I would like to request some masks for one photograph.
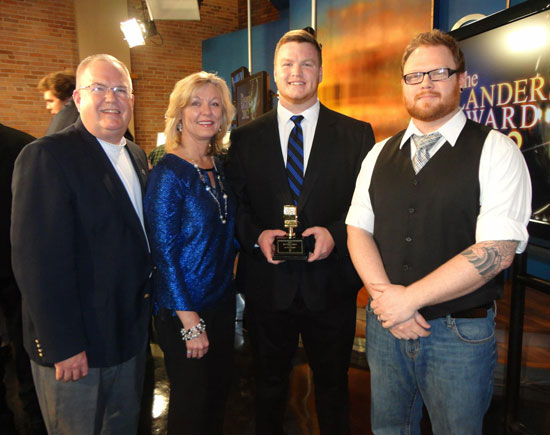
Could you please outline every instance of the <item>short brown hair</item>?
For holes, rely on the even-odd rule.
[[[438,29],[434,29],[429,32],[421,33],[414,38],[412,40],[406,48],[403,55],[401,63],[401,72],[403,73],[405,64],[414,50],[423,45],[432,46],[445,46],[450,50],[456,65],[457,72],[461,73],[465,72],[465,60],[464,55],[455,38],[450,35],[443,32]]]
[[[76,85],[76,79],[74,71],[70,70],[64,70],[50,73],[43,77],[38,84],[38,89],[43,92],[51,91],[56,98],[64,101],[71,97]]]
[[[190,104],[195,93],[198,89],[207,84],[211,84],[215,86],[219,92],[221,97],[222,115],[220,130],[211,140],[212,147],[208,150],[210,155],[216,155],[222,153],[223,139],[230,126],[235,113],[235,109],[231,102],[231,98],[229,90],[224,80],[215,74],[202,71],[190,75],[177,82],[170,96],[169,105],[165,115],[165,149],[170,152],[181,145],[181,135],[178,131],[178,125],[182,120],[182,109]]]
[[[282,45],[292,42],[304,43],[308,43],[312,44],[315,48],[318,54],[319,62],[319,66],[322,66],[322,48],[316,39],[314,35],[306,30],[293,30],[284,34],[278,42],[275,50],[274,59],[274,64],[279,50]]]

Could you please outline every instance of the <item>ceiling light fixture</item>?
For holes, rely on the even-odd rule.
[[[147,39],[159,34],[156,28],[156,26],[153,20],[145,15],[145,6],[142,0],[142,6],[144,15],[144,19],[143,21],[133,18],[120,23],[120,27],[129,46],[131,48],[136,46],[145,45]]]

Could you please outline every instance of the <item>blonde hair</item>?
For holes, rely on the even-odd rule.
[[[182,109],[189,105],[196,91],[201,87],[207,84],[211,84],[215,86],[219,92],[221,97],[222,111],[222,118],[220,126],[220,131],[213,136],[211,142],[211,147],[207,153],[211,155],[216,155],[222,153],[223,139],[230,126],[235,113],[235,109],[231,102],[230,92],[224,80],[219,77],[215,74],[202,71],[190,75],[177,82],[170,96],[169,105],[165,115],[165,126],[166,150],[171,151],[182,145],[181,140],[181,134],[177,131],[178,125],[182,120]]]

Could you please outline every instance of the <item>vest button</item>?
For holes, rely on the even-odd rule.
[[[412,182],[413,185],[416,186],[418,185],[418,180],[414,179]]]
[[[408,235],[405,239],[405,241],[409,243],[412,242],[412,238],[409,236]]]
[[[413,208],[409,208],[408,211],[409,214],[411,214],[415,213],[415,209]]]

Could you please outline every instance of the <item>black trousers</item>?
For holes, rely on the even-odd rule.
[[[0,308],[4,315],[10,343],[12,348],[18,382],[18,392],[25,415],[25,425],[28,433],[46,433],[33,381],[29,357],[23,345],[21,302],[21,295],[14,278],[12,276],[0,278]],[[13,424],[13,415],[7,404],[6,391],[3,381],[5,372],[5,366],[10,361],[9,348],[5,347],[0,352],[0,429]],[[10,432],[6,428],[6,433]]]
[[[181,321],[168,310],[161,310],[155,318],[155,326],[157,331],[159,344],[164,352],[166,370],[170,383],[170,399],[167,424],[168,434],[209,435],[222,435],[225,406],[233,371],[234,330],[235,326],[235,297],[232,296],[213,308],[198,313],[205,320],[209,343],[209,350],[202,359],[188,359],[186,353],[187,349],[180,333],[182,326]]]
[[[350,433],[349,412],[348,371],[355,332],[356,314],[356,302],[354,297],[339,301],[325,311],[311,311],[306,307],[299,295],[288,309],[276,312],[263,304],[248,300],[245,313],[255,354],[256,378],[256,435],[279,435],[284,433],[283,425],[288,395],[289,376],[292,369],[292,361],[297,349],[300,334],[313,375],[316,405],[320,430],[323,435],[341,435]]]

